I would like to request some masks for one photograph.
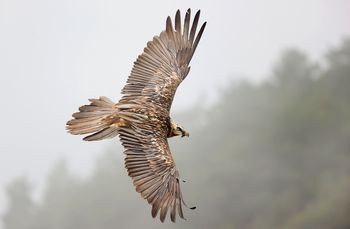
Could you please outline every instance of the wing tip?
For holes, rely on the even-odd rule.
[[[154,219],[157,215],[158,213],[159,208],[158,210],[158,207],[155,206],[155,204],[152,205],[151,214]]]
[[[176,14],[175,18],[176,17],[179,17],[180,15],[180,9],[177,9]]]
[[[169,28],[170,29],[172,30],[172,21],[170,16],[168,16],[166,20],[166,28],[167,32]]]
[[[181,14],[179,9],[178,9],[175,16],[175,30],[181,34]]]
[[[197,20],[198,21],[200,16],[201,10],[199,9],[196,13],[194,19],[195,20]]]

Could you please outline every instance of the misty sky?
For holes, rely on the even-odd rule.
[[[88,174],[97,155],[109,144],[120,146],[118,141],[88,143],[82,142],[80,137],[70,136],[65,131],[65,124],[73,112],[90,98],[106,95],[116,101],[120,98],[120,91],[131,69],[133,62],[142,51],[147,42],[165,28],[165,20],[168,15],[174,15],[178,7],[184,13],[188,7],[202,10],[200,22],[208,21],[208,25],[191,64],[192,68],[190,74],[177,93],[172,109],[179,110],[187,108],[199,101],[212,100],[215,96],[215,91],[224,87],[226,83],[233,79],[247,79],[259,82],[268,76],[272,64],[282,50],[289,47],[297,47],[309,53],[314,60],[323,56],[328,48],[337,44],[346,36],[350,34],[350,3],[346,0],[305,0],[284,1],[278,0],[256,1],[199,1],[124,1],[107,0],[103,1],[69,0],[52,1],[40,0],[25,1],[15,0],[8,1],[2,0],[0,4],[0,88],[1,102],[0,185],[0,211],[5,207],[4,186],[15,176],[28,175],[35,189],[41,184],[47,172],[58,159],[66,158],[73,170],[83,175]]]

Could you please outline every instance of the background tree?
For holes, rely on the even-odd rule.
[[[23,177],[19,177],[12,182],[8,187],[6,191],[7,191],[8,201],[8,206],[6,214],[2,218],[5,228],[12,229],[27,229],[28,225],[32,224],[36,209],[31,197],[31,193],[30,186],[27,180]]]

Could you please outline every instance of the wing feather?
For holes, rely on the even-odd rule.
[[[181,19],[180,10],[177,10],[175,18],[175,30],[179,33],[177,34],[181,34]]]
[[[199,20],[200,11],[197,12],[190,29],[190,18],[191,12],[188,8],[184,21],[184,28],[182,32],[181,16],[179,9],[176,13],[175,20],[175,27],[173,26],[171,18],[167,16],[165,31],[161,32],[159,36],[155,36],[152,41],[148,42],[143,52],[134,63],[133,68],[125,86],[122,90],[123,97],[121,101],[126,102],[132,100],[138,100],[147,97],[147,101],[166,108],[169,112],[177,87],[187,75],[189,71],[189,64],[203,32],[206,24],[204,23],[196,37],[196,32]]]
[[[147,129],[152,125],[134,124],[133,128],[127,127],[120,128],[119,132],[122,143],[126,150],[125,166],[127,169],[129,175],[133,180],[136,191],[152,205],[152,216],[155,217],[159,211],[160,213],[160,220],[164,222],[168,209],[170,212],[172,221],[175,221],[176,208],[175,203],[182,203],[182,196],[177,194],[180,190],[178,179],[179,179],[174,160],[171,155],[168,143],[164,132],[163,136],[159,136],[155,133],[146,135],[142,134],[149,131]]]
[[[200,9],[195,15],[194,20],[192,24],[192,27],[191,28],[189,40],[192,45],[195,35],[195,34],[198,24],[200,13]]]
[[[184,25],[183,39],[186,43],[188,40],[188,36],[190,24],[191,11],[192,10],[188,9],[185,16]]]
[[[159,36],[155,36],[152,41],[148,42],[143,52],[136,60],[126,84],[122,91],[123,96],[117,105],[119,117],[125,120],[131,125],[120,127],[118,131],[122,144],[125,149],[125,166],[137,192],[152,205],[151,215],[155,218],[159,211],[161,223],[165,220],[167,213],[170,212],[170,220],[175,222],[177,214],[184,219],[182,208],[183,201],[180,187],[179,176],[167,140],[169,126],[165,120],[169,120],[169,113],[174,95],[178,86],[186,77],[190,69],[189,64],[206,25],[204,22],[196,37],[196,31],[201,12],[197,11],[191,27],[190,22],[191,10],[187,9],[182,28],[180,11],[176,11],[174,28],[170,17],[167,18],[165,30],[161,32]]]

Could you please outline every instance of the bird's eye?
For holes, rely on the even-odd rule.
[[[182,131],[182,128],[178,126],[176,129],[176,130],[181,131]]]

